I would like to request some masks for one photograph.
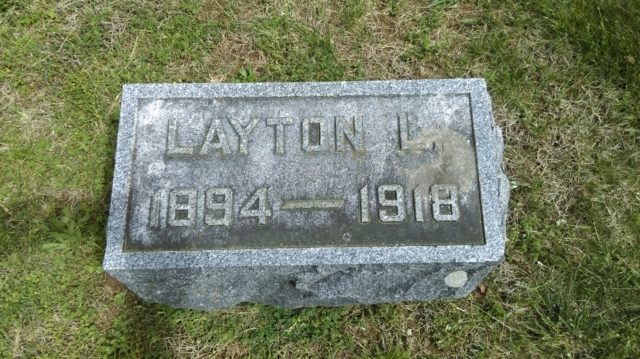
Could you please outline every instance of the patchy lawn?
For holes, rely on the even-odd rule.
[[[640,3],[635,1],[536,1],[535,5],[502,1],[300,1],[130,1],[98,2],[5,0],[0,6],[0,357],[332,357],[398,358],[421,357],[596,357],[640,357]],[[141,303],[101,271],[121,86],[133,82],[229,82],[444,78],[454,77],[486,77],[493,100],[494,116],[505,133],[507,173],[512,183],[506,262],[486,279],[482,290],[460,301],[289,310],[253,305],[206,313]]]

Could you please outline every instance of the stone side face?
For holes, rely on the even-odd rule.
[[[509,185],[502,168],[503,143],[500,129],[496,127],[491,114],[491,102],[483,79],[454,79],[448,80],[386,81],[282,84],[174,84],[128,85],[124,87],[109,221],[107,231],[107,249],[103,265],[105,270],[145,300],[186,308],[207,309],[225,308],[244,302],[259,303],[286,307],[327,306],[460,298],[468,294],[503,259],[506,236],[505,226],[509,193]],[[152,243],[161,243],[155,248],[144,243],[127,242],[131,233],[141,233],[156,222],[140,224],[135,220],[151,218],[148,212],[135,213],[140,208],[155,208],[152,204],[140,205],[135,193],[144,189],[144,176],[136,166],[146,158],[138,151],[141,141],[139,107],[161,99],[185,98],[199,100],[222,98],[231,99],[280,97],[293,99],[298,98],[357,96],[443,96],[468,94],[473,128],[469,140],[473,142],[477,201],[482,205],[474,207],[480,222],[483,239],[469,238],[456,244],[436,242],[424,246],[414,239],[403,237],[379,240],[372,231],[370,238],[360,232],[356,246],[333,240],[318,246],[304,246],[304,240],[291,246],[278,246],[276,240],[261,248],[250,242],[245,246],[232,246],[203,241],[200,248],[183,239],[180,245],[175,245],[177,239],[167,236],[160,242],[145,234],[140,238],[152,238]],[[404,185],[417,185],[431,174],[417,171]],[[312,202],[301,205],[326,206],[321,211],[338,204],[334,201]],[[300,202],[278,203],[276,197],[274,206],[301,206]],[[240,152],[243,147],[239,140],[234,148]],[[175,151],[198,151],[194,149],[171,149]],[[415,234],[413,230],[404,232],[403,236]],[[226,218],[220,217],[216,223],[225,223]],[[250,142],[244,149],[251,151]]]
[[[437,299],[455,299],[464,297],[477,286],[480,282],[498,263],[484,263],[444,264],[389,264],[342,266],[251,267],[220,270],[210,269],[176,269],[128,271],[119,269],[110,273],[146,301],[167,304],[177,307],[197,309],[211,309],[231,307],[241,303],[256,303],[293,308],[315,306],[339,306],[344,305],[386,303],[405,301],[421,301]],[[448,283],[446,279],[453,272],[461,279],[454,283]]]

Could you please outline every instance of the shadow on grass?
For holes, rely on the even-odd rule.
[[[166,339],[175,335],[175,327],[170,318],[175,310],[161,305],[144,303],[129,292],[127,292],[125,306],[113,324],[112,331],[112,343],[111,348],[116,356],[129,357],[143,357],[158,358],[171,357],[172,349]]]

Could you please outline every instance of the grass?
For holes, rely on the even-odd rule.
[[[631,358],[640,356],[640,65],[640,4],[630,1],[540,1],[533,3],[497,1],[276,1],[60,2],[9,0],[0,3],[0,337],[0,357],[353,357],[376,358],[444,357],[592,357]],[[507,172],[512,183],[506,262],[483,283],[483,289],[460,301],[289,310],[253,305],[206,313],[142,303],[102,273],[101,266],[115,145],[121,85],[130,82],[237,82],[471,77],[486,77],[493,100],[494,114],[505,135]]]

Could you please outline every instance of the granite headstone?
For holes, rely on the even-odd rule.
[[[180,307],[208,309],[228,307],[246,301],[290,307],[427,300],[462,297],[473,289],[485,275],[503,259],[509,185],[502,169],[503,139],[493,120],[489,96],[483,79],[311,83],[201,84],[138,84],[124,85],[104,269],[144,299]]]

